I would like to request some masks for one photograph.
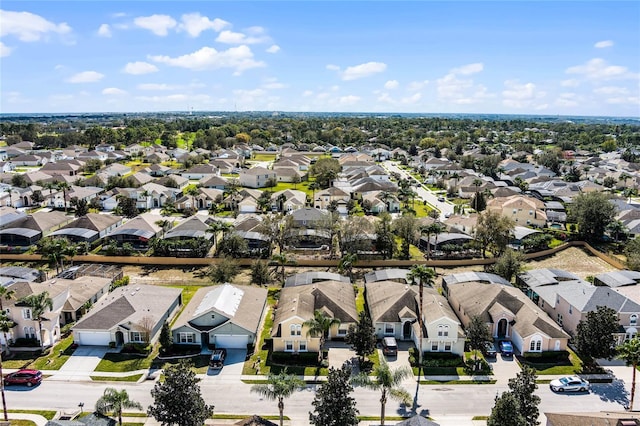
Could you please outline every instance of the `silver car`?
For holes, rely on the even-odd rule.
[[[590,384],[588,381],[581,378],[577,376],[566,376],[558,379],[552,380],[549,385],[552,391],[557,392],[573,391],[574,392],[584,392],[590,390]]]

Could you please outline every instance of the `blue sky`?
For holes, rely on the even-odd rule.
[[[94,1],[2,1],[0,20],[0,112],[212,111],[278,110],[283,111],[468,113],[489,113],[640,116],[640,2],[392,2],[284,1],[280,2]]]

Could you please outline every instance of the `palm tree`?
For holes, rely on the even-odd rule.
[[[213,220],[209,225],[208,231],[212,233],[213,245],[213,246],[217,248],[216,246],[217,238],[218,235],[228,224],[224,222],[217,220]]]
[[[631,365],[633,368],[631,389],[629,411],[633,411],[633,405],[635,393],[636,381],[636,371],[637,367],[640,363],[640,339],[634,336],[634,338],[617,347],[617,358],[622,359],[626,362],[627,365]]]
[[[161,232],[161,237],[163,238],[167,229],[171,223],[171,221],[170,220],[162,219],[164,220],[159,220],[154,222],[157,226],[161,227],[162,233]]]
[[[320,337],[319,348],[319,362],[321,362],[323,358],[323,349],[326,337],[328,335],[331,328],[340,324],[340,320],[329,316],[320,310],[315,310],[314,317],[304,322],[302,325],[308,327],[307,335],[311,337]]]
[[[9,187],[6,187],[3,191],[7,193],[8,193],[9,199],[9,206],[12,207],[13,207],[12,198],[12,194],[13,188]]]
[[[123,409],[137,409],[142,410],[143,408],[141,404],[135,401],[131,400],[126,390],[119,391],[113,388],[106,388],[103,393],[103,396],[96,402],[95,411],[105,416],[109,412],[118,416],[118,424],[122,426],[122,413]]]
[[[9,289],[5,286],[0,286],[0,311],[4,312],[4,310],[2,302],[4,300],[8,300],[6,301],[13,299],[15,295],[15,291]]]
[[[273,255],[271,260],[275,263],[274,271],[277,275],[279,270],[279,273],[281,282],[284,284],[285,278],[285,268],[287,265],[291,265],[295,264],[295,260],[291,259],[284,253],[280,252],[280,253]]]
[[[345,253],[339,262],[338,269],[342,272],[346,272],[353,283],[353,268],[358,259],[356,253]]]
[[[57,186],[55,182],[49,181],[50,182],[46,182],[43,187],[49,190],[49,196],[50,194],[49,201],[49,206],[52,206],[53,204],[52,190],[57,188]]]
[[[48,292],[46,291],[38,294],[33,294],[25,297],[20,300],[21,303],[31,308],[31,318],[38,322],[39,330],[39,338],[42,350],[44,350],[44,343],[42,333],[42,318],[47,309],[53,310],[53,301]]]
[[[57,183],[57,189],[64,191],[63,192],[63,200],[65,215],[67,212],[67,190],[71,189],[70,188],[70,186],[67,182],[63,181]]]
[[[315,182],[311,182],[308,186],[309,189],[312,190],[311,204],[311,208],[315,206],[315,191],[318,189],[320,189],[320,186],[314,181]]]
[[[425,284],[431,286],[432,286],[434,282],[435,272],[427,267],[426,265],[414,265],[407,275],[407,279],[410,283],[415,284],[417,279],[419,286],[419,298],[418,323],[420,332],[419,349],[419,364],[421,365],[423,354],[423,319],[424,314],[423,309],[423,296]]]
[[[295,392],[303,389],[305,384],[303,380],[292,374],[287,374],[286,369],[277,374],[269,373],[266,384],[256,384],[251,387],[251,392],[256,393],[269,400],[277,400],[280,417],[280,426],[283,426],[284,418],[284,399],[290,397]]]
[[[0,330],[3,334],[5,345],[6,351],[8,355],[11,353],[7,335],[16,324],[12,320],[7,317],[6,313],[2,312],[0,314]],[[2,352],[0,349],[0,353]]]
[[[189,186],[185,191],[185,195],[191,196],[191,208],[197,210],[198,208],[196,204],[195,197],[199,195],[200,192],[198,187],[196,186]]]
[[[412,371],[406,367],[401,367],[392,371],[386,361],[382,360],[380,364],[373,369],[373,378],[365,373],[361,373],[352,379],[353,384],[374,390],[381,390],[381,396],[380,400],[381,406],[380,424],[384,426],[385,422],[385,408],[389,397],[405,404],[411,404],[411,397],[409,393],[401,387],[402,381],[406,379],[412,375]]]

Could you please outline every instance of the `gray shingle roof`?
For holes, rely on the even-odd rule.
[[[387,269],[377,270],[366,274],[364,278],[366,283],[370,283],[379,281],[394,280],[406,280],[407,275],[410,271],[406,269],[392,268]]]
[[[285,283],[285,287],[290,287],[295,286],[306,285],[321,281],[338,281],[347,283],[351,282],[350,278],[334,273],[320,271],[318,272],[311,272],[299,273],[291,276],[286,279]]]

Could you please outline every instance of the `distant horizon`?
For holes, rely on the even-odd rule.
[[[393,114],[508,114],[599,117],[640,117],[640,2],[618,1],[561,2],[417,1],[323,1],[301,2],[238,1],[85,2],[54,0],[44,2],[5,0],[0,9],[0,56],[2,60],[0,111],[15,113],[90,111],[110,113],[177,111],[276,111]]]

